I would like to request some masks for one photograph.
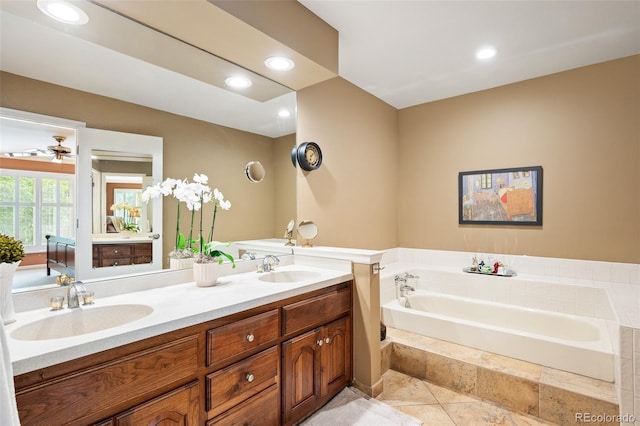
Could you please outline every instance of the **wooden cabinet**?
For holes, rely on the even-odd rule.
[[[131,409],[124,413],[115,417],[111,424],[115,426],[135,426],[139,425],[152,426],[166,426],[170,425],[181,426],[198,425],[198,382],[193,382],[189,384]]]
[[[110,355],[95,356],[96,362],[87,357],[78,362],[79,370],[58,374],[74,363],[67,363],[40,371],[41,381],[30,386],[21,387],[17,379],[16,399],[18,404],[20,418],[22,425],[39,424],[88,424],[129,408],[133,404],[149,400],[186,382],[194,380],[197,369],[197,336],[193,335],[158,344],[135,352],[113,350]]]
[[[261,393],[267,389],[274,389],[276,396],[275,405],[270,409],[275,412],[276,426],[279,418],[279,377],[280,373],[279,340],[279,309],[273,309],[238,319],[207,331],[206,366],[214,370],[205,377],[205,399],[208,424],[233,424],[234,421],[250,415],[257,403],[254,399],[262,400],[266,397]],[[265,423],[262,418],[260,424]]]
[[[22,425],[94,425],[107,426],[142,425],[265,425],[292,424],[309,415],[351,382],[351,282],[275,302],[249,310],[24,374],[15,377],[16,397]]]
[[[351,288],[346,287],[284,307],[283,311],[288,313],[283,330],[301,330],[320,323],[329,321],[341,315],[342,317],[287,340],[282,343],[283,359],[283,424],[292,424],[313,412],[351,382],[352,374],[352,348],[350,311],[351,301]]]
[[[152,243],[139,243],[93,244],[93,268],[138,264],[152,263]]]
[[[344,317],[327,325],[300,335],[283,343],[284,360],[283,365],[283,389],[284,423],[289,425],[314,411],[351,382],[351,323],[349,317]]]

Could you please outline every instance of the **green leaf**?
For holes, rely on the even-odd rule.
[[[186,246],[186,241],[185,236],[181,233],[178,234],[177,245],[177,249],[184,249]]]

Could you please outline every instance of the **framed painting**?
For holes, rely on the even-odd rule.
[[[460,172],[458,178],[459,224],[523,225],[542,226],[542,166],[526,167]]]

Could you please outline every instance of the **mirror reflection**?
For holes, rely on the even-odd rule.
[[[127,265],[148,264],[153,262],[152,248],[153,230],[153,210],[149,204],[142,201],[142,190],[153,184],[152,169],[152,156],[142,153],[128,153],[116,151],[92,150],[92,183],[93,187],[92,206],[92,268],[101,268]]]
[[[234,203],[233,213],[221,218],[217,240],[230,241],[281,238],[283,226],[295,215],[295,170],[288,165],[288,153],[295,142],[295,93],[282,87],[258,102],[253,98],[212,86],[191,76],[140,60],[130,52],[117,52],[101,37],[88,40],[76,28],[71,32],[63,26],[47,22],[30,2],[6,2],[0,4],[0,40],[2,52],[1,107],[35,112],[47,116],[74,120],[76,125],[67,127],[65,144],[75,150],[75,128],[84,126],[158,136],[164,140],[161,176],[190,178],[195,172],[208,174]],[[68,237],[77,242],[75,263],[79,272],[93,270],[92,244],[95,237],[108,238],[123,231],[108,232],[106,223],[125,219],[122,211],[110,211],[111,203],[106,201],[106,189],[101,181],[92,188],[104,194],[76,195],[70,223],[80,224]],[[176,214],[169,202],[155,215],[155,207],[147,207],[146,218],[135,216],[134,222],[142,229],[161,216],[163,221],[157,226],[149,226],[145,233],[171,236],[175,232]],[[22,271],[38,270],[34,283],[43,284],[46,254],[46,241],[43,234],[41,245],[28,248]],[[179,39],[161,53],[165,57],[179,55],[182,64],[207,61],[201,50],[179,46]],[[251,185],[242,169],[250,161],[258,161],[268,171],[259,185]],[[152,253],[151,263],[159,268],[169,268],[168,254],[172,248],[172,238],[163,238],[158,254]],[[42,66],[42,58],[53,53],[65,59],[65,67]],[[75,173],[75,185],[90,181],[74,171],[75,151],[62,162]],[[33,136],[15,142],[20,146],[12,151],[24,151],[41,143]],[[115,179],[138,171],[110,170],[103,173]],[[93,9],[89,26],[100,19],[101,8],[90,4]],[[285,122],[277,113],[281,108],[291,111],[291,118]],[[42,150],[53,144],[52,133],[42,139]],[[94,150],[118,152],[108,142]],[[121,269],[102,267],[112,275],[122,275]],[[87,197],[90,201],[88,213],[79,206]],[[2,152],[8,151],[7,140],[3,134]],[[50,235],[61,235],[61,231],[51,230]],[[82,68],[82,73],[68,71]],[[137,25],[128,20],[129,27]],[[82,148],[82,139],[76,143]],[[93,210],[94,201],[99,205]]]
[[[253,183],[258,183],[262,182],[265,176],[265,169],[259,161],[252,161],[247,164],[245,168],[245,173],[249,181]]]

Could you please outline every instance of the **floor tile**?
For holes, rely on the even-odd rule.
[[[445,411],[441,405],[406,405],[404,406],[400,406],[394,407],[397,409],[422,421],[424,426],[457,426]]]
[[[438,404],[437,400],[432,394],[427,386],[423,381],[389,369],[382,377],[384,382],[383,392],[376,399],[389,405],[397,407],[403,405],[417,405]]]
[[[465,394],[459,393],[437,385],[431,383],[425,382],[428,388],[440,404],[454,403],[475,402],[478,400]]]
[[[451,404],[443,404],[442,406],[447,413],[457,426],[541,426],[549,426],[551,424],[535,418],[507,410],[487,402],[478,401],[474,402]]]

